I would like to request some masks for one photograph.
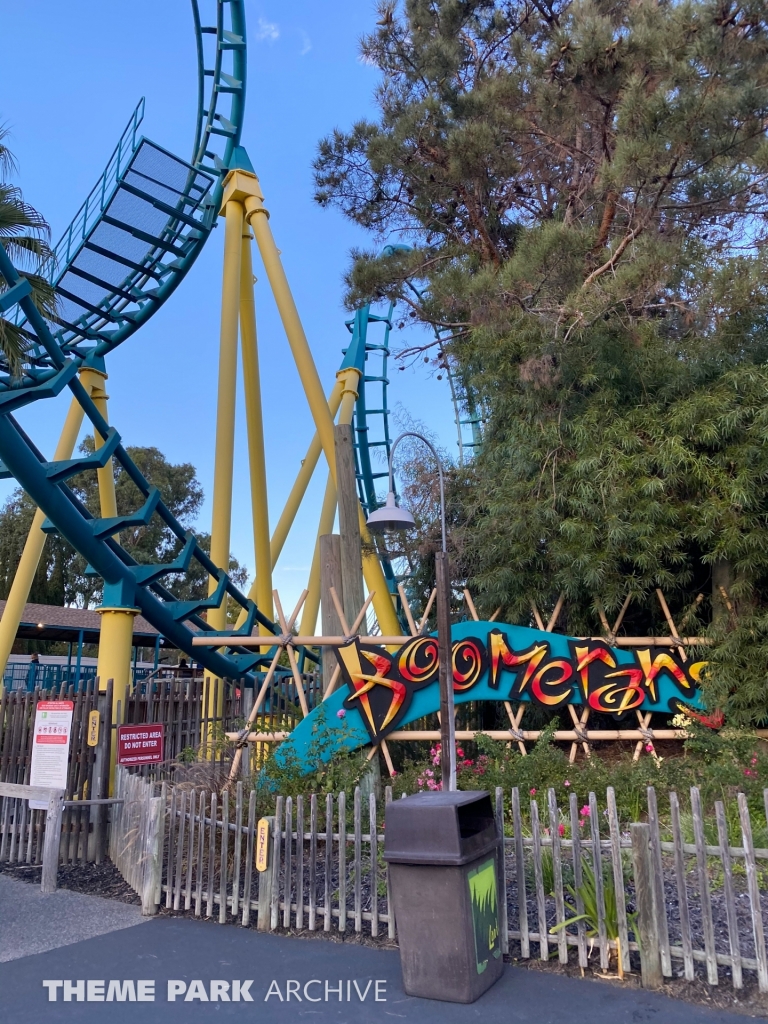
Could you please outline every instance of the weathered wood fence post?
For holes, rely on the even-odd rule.
[[[276,817],[269,816],[265,818],[269,825],[269,838],[267,845],[269,852],[266,870],[259,870],[258,875],[258,896],[257,931],[269,931],[271,926],[271,913],[274,881],[273,858],[274,854],[271,848],[274,844],[274,831],[279,827],[276,823]]]
[[[630,827],[636,896],[637,920],[637,935],[640,948],[641,970],[641,980],[643,988],[654,989],[661,988],[663,984],[657,914],[655,904],[655,887],[651,841],[651,826],[646,823],[632,823]]]
[[[142,901],[142,915],[149,916],[157,913],[161,890],[165,817],[165,796],[151,797],[147,800],[146,815],[146,825],[143,838],[144,844],[142,855],[144,862],[144,871],[141,897]]]

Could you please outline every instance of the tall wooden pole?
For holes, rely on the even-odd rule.
[[[324,636],[343,632],[330,592],[332,586],[343,603],[343,587],[341,573],[340,537],[336,534],[327,534],[319,537],[322,628]],[[335,656],[331,647],[322,647],[322,658],[323,688],[327,690],[336,662]]]
[[[455,747],[455,734],[451,640],[450,595],[450,575],[447,551],[438,551],[435,556],[436,580],[436,608],[439,669],[442,787],[444,791],[456,789]]]
[[[364,602],[361,532],[359,523],[353,433],[351,423],[340,423],[334,427],[340,543],[341,573],[343,588],[343,606],[347,622],[352,624]]]

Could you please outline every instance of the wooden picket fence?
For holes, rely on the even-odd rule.
[[[140,896],[144,915],[154,914],[161,898],[161,872],[166,804],[166,784],[147,781],[137,774],[133,774],[118,766],[115,778],[115,802],[112,813],[109,841],[110,858],[126,880]]]
[[[638,891],[632,834],[620,824],[614,792],[609,787],[602,807],[593,792],[583,803],[572,793],[563,804],[550,789],[544,802],[495,790],[496,825],[505,832],[500,881],[503,951],[523,959],[556,957],[566,964],[573,949],[579,965],[598,964],[602,970],[637,967],[636,910],[643,899],[652,908],[652,939],[659,951],[661,974],[694,979],[698,968],[712,985],[729,978],[735,990],[744,987],[744,972],[756,972],[759,991],[768,991],[765,921],[768,905],[768,848],[754,847],[753,828],[768,837],[768,819],[754,822],[743,793],[736,798],[739,845],[730,845],[727,808],[718,800],[713,818],[703,816],[699,790],[693,789],[684,808],[676,793],[669,793],[669,820],[661,821],[654,788],[647,789],[645,818],[650,839],[648,892]],[[291,929],[397,937],[387,870],[383,857],[385,804],[393,798],[388,786],[383,801],[357,788],[349,802],[346,795],[276,797],[270,832],[270,865],[264,873],[255,871],[256,794],[240,783],[228,794],[168,786],[162,863],[155,893],[168,909],[247,926],[255,919],[262,930]],[[593,878],[596,897],[595,919],[556,927],[584,911],[584,885]],[[162,795],[155,782],[140,779],[147,800]],[[123,875],[131,882],[131,864]]]
[[[0,702],[0,783],[29,785],[35,711],[38,701],[68,699],[74,703],[70,752],[61,831],[60,862],[65,863],[101,862],[105,853],[106,814],[103,806],[87,802],[105,797],[108,789],[110,730],[101,729],[99,746],[91,747],[87,745],[87,725],[90,712],[98,709],[103,715],[111,705],[112,689],[110,684],[106,693],[99,694],[97,680],[88,679],[78,692],[73,685],[64,685],[54,690],[15,691],[4,690]],[[0,848],[8,852],[5,858],[0,852],[0,860],[8,859],[12,863],[41,864],[46,812],[20,807],[14,812],[7,802],[0,812]],[[24,832],[24,840],[7,841],[14,829]]]
[[[209,760],[223,765],[231,755],[223,735],[249,712],[253,690],[245,689],[239,681],[224,680],[224,686],[219,679],[172,676],[165,675],[146,679],[133,689],[126,688],[117,703],[118,724],[163,723],[166,761],[172,762],[191,750],[196,758],[201,748]],[[111,683],[107,694],[99,694],[99,682],[97,678],[81,681],[81,688],[64,684],[57,688],[22,691],[3,690],[0,699],[0,782],[19,784],[28,782],[31,765],[33,729],[36,705],[41,700],[71,699],[74,704],[71,748],[66,800],[83,800],[99,786],[93,775],[97,748],[88,747],[86,726],[90,710],[111,708]],[[258,726],[270,732],[277,727],[289,731],[302,719],[295,683],[291,676],[280,675],[275,680]],[[319,675],[307,673],[302,677],[310,708],[322,697]]]

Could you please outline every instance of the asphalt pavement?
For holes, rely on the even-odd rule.
[[[39,884],[31,884],[0,873],[0,963],[51,950],[113,931],[142,924],[148,920],[142,917],[140,907],[61,889],[49,894],[42,894]]]
[[[127,1024],[192,1024],[225,1020],[357,1024],[393,1024],[400,1021],[428,1024],[464,1024],[475,1020],[490,1024],[617,1024],[744,1024],[745,1018],[607,984],[508,967],[500,981],[473,1005],[463,1005],[417,999],[403,994],[398,951],[377,949],[346,942],[276,936],[208,922],[176,918],[142,919],[131,906],[63,891],[41,899],[15,890],[20,886],[41,896],[32,886],[0,877],[0,971],[0,1020],[21,1024],[52,1024],[60,1022]]]

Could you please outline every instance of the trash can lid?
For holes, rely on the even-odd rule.
[[[419,793],[390,803],[386,807],[384,859],[393,863],[452,866],[468,863],[498,846],[497,829],[489,792],[484,791]]]

